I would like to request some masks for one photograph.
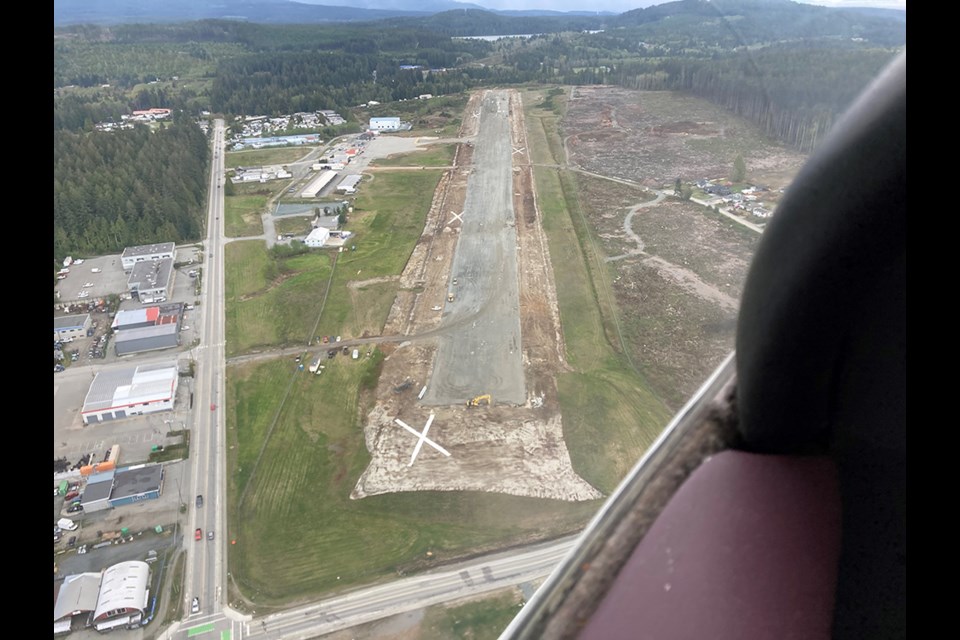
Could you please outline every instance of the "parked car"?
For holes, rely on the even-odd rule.
[[[200,528],[196,528],[195,533],[195,540],[199,542],[202,538],[202,529]]]
[[[200,609],[199,601],[199,597],[194,597],[192,601],[191,609],[191,613],[198,613]]]
[[[79,492],[75,490],[71,490],[70,492],[66,494],[65,499],[66,503],[71,501],[79,495]]]
[[[67,513],[75,513],[83,510],[83,506],[80,504],[74,504],[67,509]]]
[[[71,536],[68,540],[68,546],[71,547],[75,546],[77,540],[77,536]]]

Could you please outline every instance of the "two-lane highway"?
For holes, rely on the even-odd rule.
[[[224,394],[224,286],[223,233],[224,129],[222,121],[216,120],[212,130],[213,163],[210,179],[210,194],[207,225],[208,231],[205,250],[200,311],[202,315],[201,339],[197,354],[194,407],[195,417],[190,443],[191,475],[194,492],[187,501],[189,530],[183,541],[187,548],[186,586],[183,605],[189,619],[220,612],[224,589],[225,511],[226,507],[225,482],[224,427],[220,405]],[[199,613],[191,613],[193,598],[199,598]],[[199,529],[199,540],[191,533]]]

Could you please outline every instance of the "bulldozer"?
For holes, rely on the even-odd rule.
[[[490,394],[486,394],[477,396],[471,399],[466,403],[466,407],[469,408],[477,407],[484,403],[488,406],[492,405],[492,398]]]

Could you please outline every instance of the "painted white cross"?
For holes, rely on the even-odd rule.
[[[395,419],[396,423],[414,435],[418,437],[418,441],[415,448],[408,466],[412,466],[421,449],[424,441],[449,458],[451,454],[442,447],[426,436],[435,417],[435,413],[431,412],[422,432],[418,432],[414,429],[399,419]]]
[[[524,151],[526,149],[523,147],[519,147],[521,148],[514,148],[513,150],[513,154],[520,153]]]
[[[450,212],[453,217],[448,223],[448,225],[453,224],[454,220],[459,220],[463,225],[463,221],[462,217],[464,213],[464,212],[457,213],[453,211]]]

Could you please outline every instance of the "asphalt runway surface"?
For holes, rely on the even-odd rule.
[[[454,294],[454,301],[446,303],[441,327],[453,330],[440,332],[434,367],[423,403],[430,405],[462,404],[476,395],[491,394],[495,403],[525,404],[526,398],[521,347],[517,247],[513,198],[512,154],[508,92],[488,91],[483,97],[471,175],[468,179],[462,225],[453,262],[448,290]]]

